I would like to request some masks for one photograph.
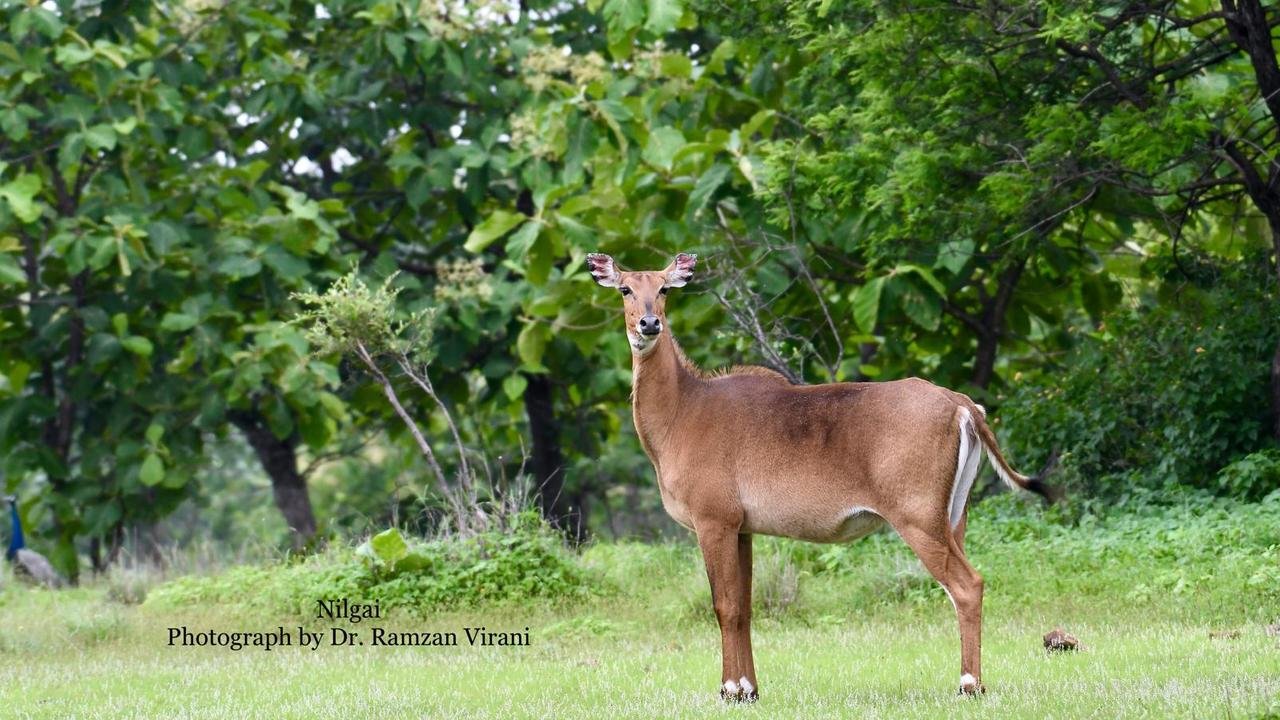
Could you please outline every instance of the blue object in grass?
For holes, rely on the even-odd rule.
[[[6,558],[10,561],[13,561],[19,550],[25,549],[25,540],[18,510],[16,506],[16,497],[10,496],[6,498],[9,504],[12,527],[10,540],[6,554]]]

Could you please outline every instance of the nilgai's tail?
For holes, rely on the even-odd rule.
[[[1050,502],[1055,502],[1062,499],[1063,495],[1061,488],[1048,484],[1044,480],[1053,470],[1057,460],[1056,452],[1043,469],[1035,476],[1025,476],[1014,470],[1001,453],[996,437],[986,422],[985,411],[981,406],[974,404],[977,411],[974,422],[980,441],[986,450],[988,457],[998,476],[1013,489],[1023,489],[1040,495]]]

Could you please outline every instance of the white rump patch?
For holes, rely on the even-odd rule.
[[[964,407],[959,407],[959,446],[956,470],[951,497],[949,518],[951,527],[955,528],[961,519],[968,496],[976,477],[981,457],[978,439],[969,410]]]

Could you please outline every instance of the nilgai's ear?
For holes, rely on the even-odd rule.
[[[683,287],[692,277],[697,255],[680,253],[664,272],[667,287]]]
[[[608,254],[592,253],[586,256],[587,266],[591,274],[598,284],[605,287],[615,288],[619,286],[620,280],[620,274],[614,261]]]

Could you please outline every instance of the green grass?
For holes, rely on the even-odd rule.
[[[715,694],[719,679],[718,639],[696,550],[689,545],[601,544],[587,550],[579,561],[602,590],[585,599],[492,605],[467,611],[415,612],[397,608],[381,623],[389,629],[532,628],[532,646],[512,648],[323,647],[315,651],[284,647],[271,652],[167,647],[167,626],[249,631],[320,624],[249,603],[123,605],[108,600],[105,586],[50,593],[5,585],[0,594],[0,658],[7,666],[0,692],[1,715],[23,718],[65,718],[686,717],[1108,717],[1261,718],[1280,709],[1280,641],[1264,626],[1280,618],[1279,497],[1259,505],[1223,504],[1063,523],[1002,500],[976,514],[970,532],[971,555],[988,580],[983,665],[988,694],[979,698],[957,697],[959,641],[951,607],[894,536],[874,536],[849,547],[817,547],[778,541],[757,541],[757,617],[753,634],[762,698],[755,706],[724,706]],[[1061,624],[1085,644],[1083,652],[1049,656],[1041,646],[1041,634]]]

